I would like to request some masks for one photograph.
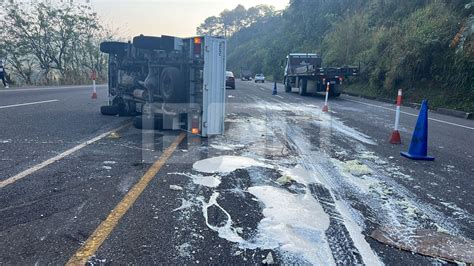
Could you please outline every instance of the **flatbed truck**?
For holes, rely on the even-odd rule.
[[[311,93],[326,92],[328,84],[330,85],[329,96],[338,97],[343,91],[343,81],[351,76],[357,76],[360,68],[356,67],[345,66],[339,67],[322,67],[322,60],[319,55],[312,53],[291,53],[286,58],[286,63],[284,66],[284,76],[285,92],[291,92],[293,88],[298,88],[298,93],[303,96]]]

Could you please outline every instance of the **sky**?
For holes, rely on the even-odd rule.
[[[277,9],[284,9],[290,0],[91,0],[93,8],[98,14],[101,19],[109,28],[114,29],[120,28],[120,37],[129,38],[140,34],[149,35],[170,35],[182,37],[188,37],[196,34],[196,29],[207,17],[217,15],[225,9],[233,9],[239,4],[243,5],[247,8],[261,4],[273,5]]]

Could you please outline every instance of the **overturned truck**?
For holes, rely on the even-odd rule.
[[[222,134],[224,130],[226,50],[226,39],[203,36],[205,37],[180,38],[171,36],[158,37],[141,35],[133,38],[133,42],[121,42],[109,41],[101,43],[100,51],[109,55],[108,85],[109,99],[109,105],[101,107],[101,113],[105,115],[134,116],[133,123],[135,127],[144,129],[185,130],[205,137],[216,134]]]

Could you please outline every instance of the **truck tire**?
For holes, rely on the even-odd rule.
[[[115,116],[119,113],[119,109],[118,106],[112,105],[108,106],[101,106],[100,110],[102,115]]]
[[[133,118],[133,124],[135,128],[140,129],[158,130],[162,130],[163,128],[163,120],[161,116],[159,117],[153,117],[153,118],[146,116],[137,116]]]
[[[120,100],[119,101],[112,103],[118,107],[118,115],[122,117],[134,116],[137,112],[136,111],[136,103],[132,101],[126,100],[124,100],[120,98]]]
[[[168,67],[162,70],[160,81],[160,88],[161,94],[165,102],[170,103],[184,103],[186,100],[186,93],[185,88],[184,77],[182,73],[178,68],[172,67]]]
[[[299,82],[299,95],[304,96],[308,95],[307,94],[307,80],[305,79],[301,79]]]
[[[102,42],[100,45],[100,51],[104,53],[122,55],[126,53],[126,50],[128,43],[123,42],[109,41],[105,41],[107,42]]]
[[[292,89],[291,84],[289,80],[290,79],[285,79],[285,92],[291,92]]]

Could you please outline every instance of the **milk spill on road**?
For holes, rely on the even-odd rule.
[[[252,167],[270,167],[270,166],[261,162],[255,160],[251,158],[240,156],[219,156],[198,161],[193,164],[193,169],[200,172],[205,173],[229,173],[234,171],[238,169],[242,169]]]
[[[219,186],[221,182],[221,177],[217,175],[205,176],[201,174],[181,173],[168,173],[168,175],[176,175],[185,176],[191,179],[195,185],[200,185],[211,188],[215,188]]]
[[[313,198],[308,192],[304,194],[294,194],[282,189],[270,186],[249,187],[248,191],[259,199],[264,205],[263,214],[265,218],[259,223],[259,235],[257,241],[262,247],[269,248],[277,243],[282,251],[300,255],[307,261],[314,265],[334,265],[335,263],[325,235],[325,232],[329,225],[329,218],[318,201]]]
[[[370,137],[347,126],[329,115],[322,114],[317,106],[302,106],[296,111],[293,106],[263,102],[253,107],[264,112],[261,117],[232,118],[226,120],[230,125],[233,133],[212,144],[211,148],[222,151],[232,151],[226,148],[237,143],[242,144],[231,152],[242,156],[220,156],[199,161],[192,166],[195,171],[217,175],[222,177],[238,169],[247,169],[257,167],[272,169],[280,172],[284,182],[274,182],[272,186],[255,185],[241,189],[237,195],[253,194],[263,205],[263,217],[258,226],[258,233],[253,239],[243,239],[238,229],[233,227],[234,222],[228,212],[218,204],[219,192],[219,185],[207,187],[216,189],[208,201],[203,197],[198,198],[202,205],[202,211],[208,227],[217,232],[220,237],[239,244],[240,248],[252,248],[273,249],[278,252],[284,261],[292,256],[300,257],[302,262],[309,262],[315,264],[333,264],[338,260],[327,244],[327,237],[324,233],[328,224],[328,215],[319,202],[308,193],[308,185],[318,184],[327,188],[332,198],[338,193],[333,208],[339,213],[356,249],[360,254],[365,264],[372,265],[383,264],[362,233],[365,229],[365,220],[362,213],[353,208],[344,195],[355,197],[375,215],[374,222],[383,225],[396,225],[404,226],[408,232],[429,222],[441,231],[446,231],[454,235],[458,232],[457,226],[429,205],[422,203],[411,193],[395,181],[393,177],[410,178],[402,169],[388,159],[378,157],[364,145],[377,145]],[[212,206],[219,208],[227,217],[225,225],[220,227],[208,224],[207,209]],[[302,127],[312,125],[319,128],[320,145],[316,147]],[[305,193],[290,192],[282,185],[295,182],[306,187]],[[356,150],[341,147],[331,140],[333,134],[339,134],[351,147],[356,146]],[[287,155],[275,153],[275,147],[288,147],[297,153]],[[313,219],[294,220],[302,213],[308,213]],[[277,112],[295,112],[294,116],[281,115]],[[331,155],[330,150],[336,150],[335,155]],[[195,178],[189,176],[196,185]]]

